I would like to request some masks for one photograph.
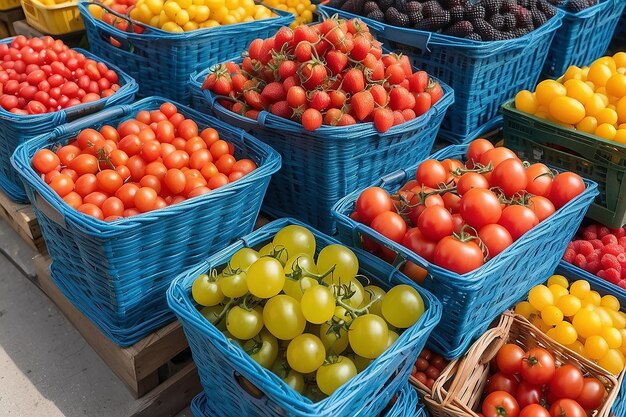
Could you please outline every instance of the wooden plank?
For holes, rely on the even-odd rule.
[[[39,253],[45,253],[46,249],[45,244],[38,222],[31,205],[27,204],[21,204],[13,202],[7,195],[0,191],[0,217],[4,218],[7,222],[25,242]]]
[[[137,405],[131,410],[129,417],[170,417],[175,415],[181,410],[188,406],[195,395],[201,392],[202,388],[195,363],[191,361],[180,370],[139,401]]]

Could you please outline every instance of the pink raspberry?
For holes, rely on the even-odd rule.
[[[573,246],[573,249],[578,253],[580,248],[581,240],[576,240],[572,242]]]
[[[626,253],[621,253],[615,256],[617,260],[620,264],[622,268],[622,270],[626,269]]]
[[[585,256],[581,254],[577,254],[575,257],[573,264],[578,267],[582,269],[585,269],[587,265],[587,262]]]
[[[600,249],[604,247],[604,245],[600,239],[592,239],[594,240],[590,240],[590,242],[595,249]]]
[[[604,246],[601,251],[602,254],[611,254],[616,256],[621,253],[624,253],[624,248],[617,244],[611,244]]]
[[[626,230],[623,228],[618,228],[616,229],[610,229],[611,233],[617,237],[617,238],[624,237],[626,236]]]
[[[618,240],[616,236],[612,234],[607,234],[601,238],[601,240],[604,245],[617,244],[618,242]]]
[[[594,250],[593,252],[586,256],[587,263],[598,261],[600,260],[600,254],[598,253]]]
[[[626,279],[626,269],[622,269],[621,273],[621,277],[622,279]]]
[[[598,228],[598,233],[597,231],[598,237],[598,238],[602,239],[605,236],[611,233],[608,227],[602,226]]]
[[[594,249],[593,245],[588,241],[582,240],[584,241],[580,241],[579,248],[578,252],[586,257],[587,256],[592,253],[593,253]]]
[[[597,225],[593,224],[586,227],[582,230],[582,235],[584,239],[589,240],[597,239]]]
[[[623,247],[626,248],[626,237],[622,237],[618,238],[618,244]]]
[[[619,281],[618,286],[624,289],[626,289],[626,279],[621,279],[623,280]]]
[[[621,275],[619,271],[613,268],[610,268],[603,271],[605,275],[604,279],[614,284],[618,284],[619,283],[621,279]]]
[[[568,248],[565,252],[563,258],[564,261],[569,263],[573,263],[574,260],[577,254],[576,254],[575,250]]]
[[[589,262],[588,260],[585,270],[593,274],[597,274],[600,269],[601,266],[599,261],[597,260]],[[626,271],[626,270],[623,269],[623,271]]]
[[[612,268],[615,269],[619,272],[621,273],[621,266],[615,255],[609,254],[604,254],[601,259],[601,264],[604,270]]]

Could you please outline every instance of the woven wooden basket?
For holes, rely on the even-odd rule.
[[[612,404],[617,397],[624,371],[619,379],[596,364],[555,342],[523,317],[508,311],[503,314],[498,325],[485,333],[479,340],[475,342],[463,358],[452,363],[444,370],[433,386],[432,395],[424,394],[423,399],[434,417],[479,417],[475,410],[479,410],[483,392],[490,374],[490,362],[505,343],[515,343],[526,350],[535,347],[542,347],[552,353],[558,366],[568,363],[579,367],[585,376],[591,376],[600,380],[607,390],[607,395],[599,409],[592,414],[593,417],[609,417]]]

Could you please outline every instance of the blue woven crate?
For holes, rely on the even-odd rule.
[[[324,125],[314,131],[307,131],[298,123],[274,115],[265,111],[261,112],[257,121],[227,110],[217,102],[217,97],[207,90],[203,91],[204,102],[215,116],[226,123],[240,127],[271,146],[281,154],[283,162],[281,171],[272,178],[262,210],[274,218],[291,217],[299,219],[325,233],[333,234],[336,226],[330,210],[337,201],[351,191],[369,184],[383,174],[404,166],[407,161],[422,160],[430,153],[442,120],[448,108],[454,101],[454,94],[448,85],[442,84],[444,95],[427,113],[408,122],[393,127],[385,133],[379,133],[372,123],[362,123],[344,127]],[[210,69],[198,74],[196,80],[206,77]]]
[[[455,93],[455,102],[441,125],[440,137],[452,143],[465,143],[499,126],[501,119],[499,115],[499,106],[508,99],[513,98],[519,90],[534,88],[538,80],[546,58],[549,47],[555,32],[561,24],[562,14],[560,12],[541,27],[522,37],[513,40],[486,42],[480,42],[434,33],[392,26],[339,10],[322,5],[317,8],[322,16],[330,16],[336,14],[348,18],[356,17],[364,21],[389,50],[408,55],[414,66],[426,71],[451,86]]]
[[[626,291],[620,287],[614,285],[600,278],[564,261],[561,261],[555,273],[560,274],[567,278],[571,281],[579,279],[583,279],[589,282],[592,289],[599,292],[603,296],[609,294],[614,295],[619,301],[623,311],[626,312]],[[626,384],[622,383],[618,396],[612,406],[611,410],[616,417],[626,416]]]
[[[602,0],[594,6],[576,13],[564,10],[563,24],[557,31],[552,42],[543,70],[545,75],[551,78],[557,78],[564,74],[570,65],[584,66],[605,55],[626,4],[626,0]]]
[[[0,188],[14,201],[21,203],[28,202],[24,187],[18,173],[13,168],[10,161],[11,156],[18,145],[31,138],[48,132],[65,123],[96,112],[102,109],[118,104],[132,103],[138,88],[134,80],[123,72],[116,66],[81,49],[74,49],[89,58],[103,62],[111,69],[117,72],[121,89],[108,98],[103,98],[94,102],[82,104],[55,112],[37,115],[18,115],[11,113],[0,107]],[[12,38],[0,40],[0,44],[11,44]]]
[[[256,417],[283,416],[353,417],[357,415],[374,416],[386,406],[393,395],[407,382],[411,370],[431,331],[441,317],[441,304],[427,291],[418,287],[427,307],[426,311],[418,322],[401,334],[399,339],[384,353],[370,364],[366,369],[324,400],[314,403],[289,387],[276,375],[257,364],[238,346],[229,341],[219,330],[205,319],[196,308],[190,294],[193,281],[200,274],[224,264],[235,252],[243,247],[256,247],[270,240],[283,227],[290,224],[303,224],[291,219],[281,219],[268,224],[175,278],[167,292],[167,301],[181,322],[191,349],[204,389],[209,395],[219,387],[220,401],[213,404],[215,408],[215,415]],[[360,265],[360,272],[384,288],[401,283],[416,286],[407,277],[394,268],[369,254],[355,249]],[[339,243],[334,239],[309,228],[315,237],[318,251],[330,244]],[[254,397],[235,379],[240,374],[263,393],[260,398]]]
[[[427,413],[423,405],[419,404],[417,394],[413,388],[408,384],[399,392],[397,401],[391,409],[385,414],[381,414],[377,417],[428,417]],[[213,396],[209,397],[206,392],[201,392],[192,400],[191,407],[192,412],[195,417],[214,417],[219,415],[212,404],[222,400]],[[372,417],[358,415],[354,417]],[[228,417],[230,416],[221,416]]]
[[[69,207],[31,168],[31,157],[39,149],[68,141],[84,128],[99,128],[105,124],[115,125],[134,116],[141,110],[154,110],[167,100],[160,98],[148,98],[130,105],[117,106],[60,127],[18,146],[11,161],[23,177],[29,198],[33,204],[52,261],[51,274],[54,281],[75,306],[93,321],[114,342],[123,346],[130,345],[174,318],[166,303],[165,291],[174,276],[186,268],[204,259],[209,254],[225,247],[234,239],[252,231],[271,175],[280,168],[280,156],[272,149],[241,130],[177,104],[179,112],[197,122],[200,128],[214,127],[225,140],[234,144],[236,157],[245,156],[257,162],[257,169],[239,180],[206,194],[166,208],[108,223],[83,214]]]
[[[480,268],[463,275],[459,275],[429,263],[408,249],[384,237],[366,225],[354,221],[349,216],[354,210],[355,203],[362,190],[355,191],[338,202],[333,208],[333,214],[337,220],[340,240],[349,245],[361,247],[361,236],[367,236],[398,253],[397,263],[408,260],[428,270],[429,274],[423,286],[437,296],[444,306],[447,316],[438,326],[431,339],[433,347],[448,358],[455,358],[463,354],[473,341],[483,333],[494,319],[535,285],[545,280],[554,270],[565,250],[568,243],[576,232],[589,206],[597,193],[597,184],[586,180],[586,190],[546,220],[531,230],[500,254]],[[394,172],[380,179],[376,184],[393,193],[415,175],[418,164],[407,169]],[[449,158],[461,159],[465,157],[467,147],[462,145],[452,145],[432,155],[433,159],[442,160]],[[506,291],[502,291],[503,280],[506,280]]]
[[[91,3],[106,8],[103,4],[81,0],[78,6],[84,22],[90,47],[94,53],[118,64],[139,82],[141,96],[159,95],[187,105],[191,99],[187,86],[190,74],[204,68],[208,65],[224,61],[247,48],[254,38],[267,38],[275,34],[280,27],[289,25],[294,19],[293,14],[277,10],[272,10],[279,16],[268,19],[196,30],[183,33],[171,33],[136,22],[131,23],[145,28],[144,33],[140,34],[122,31],[92,16],[87,9]],[[120,47],[113,46],[110,42],[111,37],[120,43]],[[119,16],[129,21],[129,17]]]

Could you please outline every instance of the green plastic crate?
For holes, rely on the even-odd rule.
[[[553,167],[574,172],[597,183],[599,194],[589,209],[587,216],[610,227],[622,227],[626,222],[626,146],[602,139],[596,136],[562,126],[517,110],[514,104],[514,100],[510,100],[500,107],[503,114],[504,145],[513,150],[524,160],[544,163]]]

